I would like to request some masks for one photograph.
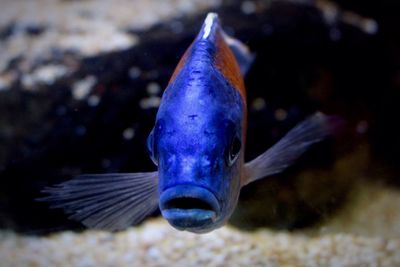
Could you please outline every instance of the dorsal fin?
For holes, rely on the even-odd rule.
[[[245,76],[250,67],[254,60],[255,56],[251,53],[249,48],[243,43],[239,40],[227,34],[220,26],[218,15],[215,13],[208,13],[208,14],[198,35],[197,40],[201,39],[205,40],[209,40],[213,42],[217,42],[220,34],[226,44],[227,44],[234,56],[239,66],[240,70],[242,76]]]
[[[208,51],[212,51],[210,55],[213,59],[213,64],[230,83],[233,87],[237,89],[244,98],[246,94],[243,81],[243,77],[246,73],[254,59],[254,55],[252,55],[246,45],[234,38],[227,35],[220,26],[218,15],[215,13],[208,13],[197,36],[191,45],[186,51],[176,68],[169,82],[169,84],[174,81],[181,69],[189,63],[196,55],[192,54],[192,51],[199,51],[195,49],[200,47],[204,48],[206,47],[213,48]]]
[[[222,30],[222,34],[225,41],[228,45],[235,57],[238,64],[240,68],[240,71],[243,77],[246,75],[252,64],[254,62],[255,56],[254,54],[250,52],[250,50],[246,44],[235,38],[230,36]]]
[[[218,15],[215,13],[209,12],[211,13],[208,13],[206,18],[201,29],[199,33],[198,38],[204,39],[213,38],[215,34],[216,29],[219,27],[219,22]]]

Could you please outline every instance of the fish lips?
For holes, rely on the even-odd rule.
[[[200,186],[186,185],[177,185],[164,190],[160,195],[160,209],[163,217],[174,227],[179,230],[186,230],[191,232],[200,233],[209,231],[209,230],[220,215],[220,206],[219,202],[213,193],[209,190]]]

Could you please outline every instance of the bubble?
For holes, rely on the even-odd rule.
[[[376,34],[378,32],[379,28],[378,24],[375,20],[371,19],[365,19],[364,24],[363,22],[363,27],[364,31],[370,34]]]
[[[131,140],[135,135],[135,130],[132,128],[128,128],[124,130],[122,134],[124,139],[129,140]]]
[[[283,109],[277,109],[274,114],[276,120],[281,121],[285,120],[287,117],[287,111]]]
[[[154,108],[158,108],[160,104],[161,100],[161,98],[156,96],[150,96],[152,97],[142,99],[140,102],[140,107],[143,109]]]
[[[92,107],[93,107],[97,106],[100,102],[100,97],[97,95],[91,95],[90,97],[89,95],[88,101],[88,105]]]
[[[161,88],[159,84],[155,82],[150,82],[147,86],[147,88],[146,89],[148,94],[153,95],[157,95],[161,90]]]
[[[253,14],[256,10],[256,6],[254,2],[250,1],[243,1],[241,5],[241,11],[245,14],[250,15],[248,14]]]
[[[142,72],[140,68],[136,66],[134,66],[130,68],[129,71],[129,76],[131,79],[135,79],[139,78]]]
[[[252,109],[256,111],[259,111],[265,108],[266,107],[266,103],[264,99],[260,97],[256,98],[255,98],[251,105]]]

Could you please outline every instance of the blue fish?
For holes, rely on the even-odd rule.
[[[49,195],[43,199],[52,203],[52,208],[63,208],[70,218],[81,222],[88,227],[112,230],[121,230],[139,222],[159,208],[163,217],[176,229],[199,233],[209,232],[225,224],[232,214],[237,204],[241,187],[257,180],[280,172],[290,165],[313,144],[322,140],[333,133],[332,121],[333,117],[317,113],[297,125],[272,147],[262,154],[248,163],[244,162],[247,117],[246,110],[246,94],[243,77],[253,60],[253,56],[245,45],[225,33],[220,25],[217,14],[209,12],[198,35],[183,56],[175,70],[164,92],[156,118],[155,125],[148,138],[147,145],[151,159],[158,168],[156,172],[83,175],[44,190]]]

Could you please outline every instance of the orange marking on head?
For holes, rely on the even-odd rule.
[[[220,31],[216,32],[216,46],[217,50],[215,56],[215,64],[217,68],[222,74],[240,94],[242,98],[244,106],[243,112],[244,116],[242,127],[242,131],[243,139],[242,148],[244,152],[246,142],[247,124],[247,110],[246,91],[242,74],[241,74],[239,66],[234,55],[229,47],[225,41]],[[244,160],[244,154],[242,151],[242,164]],[[242,173],[241,177],[244,179]]]
[[[238,90],[242,97],[245,103],[246,101],[246,92],[242,75],[236,59],[231,50],[225,41],[221,33],[222,32],[218,32],[215,39],[216,41],[216,45],[217,49],[215,57],[215,63],[217,68],[223,75],[231,84],[234,88]]]

